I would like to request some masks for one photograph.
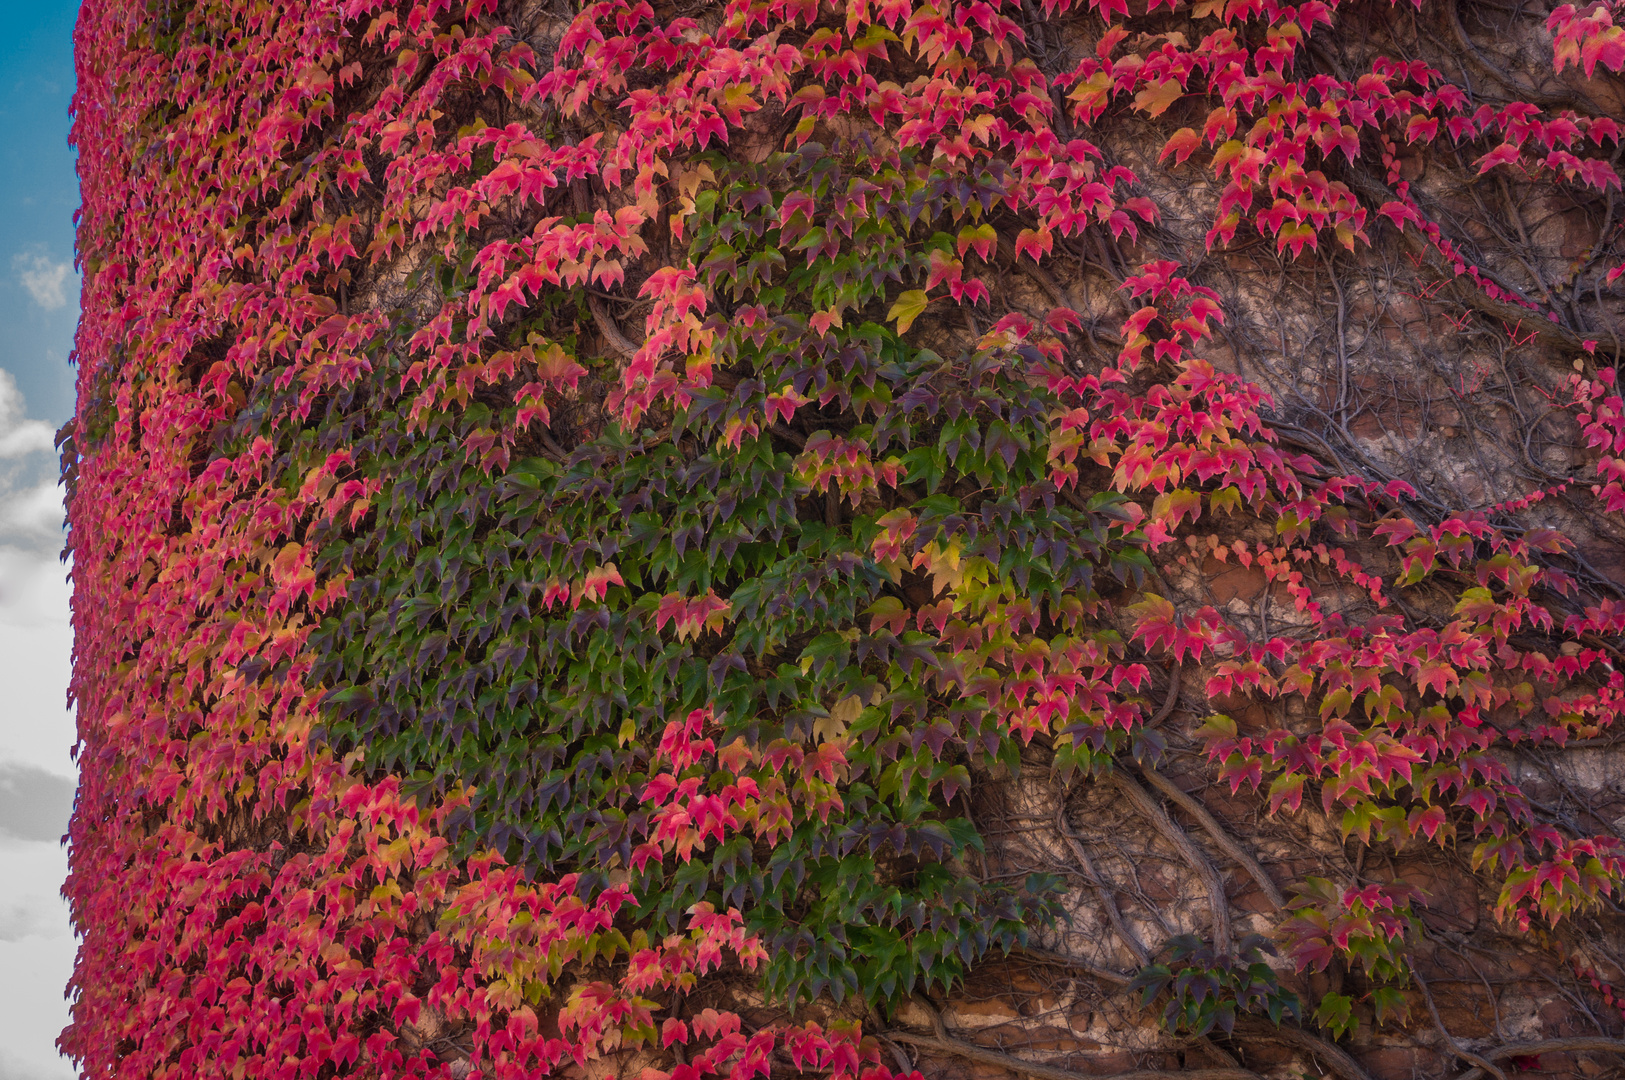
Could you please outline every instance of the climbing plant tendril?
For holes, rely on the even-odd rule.
[[[1625,694],[1625,410],[1617,389],[1624,37],[1612,4],[1506,9],[1510,51],[1487,36],[1484,5],[1252,0],[626,2],[84,0],[77,33],[83,292],[77,416],[61,435],[69,502],[81,771],[68,892],[82,940],[64,1046],[89,1078],[608,1077],[1184,1074],[1202,1080],[1322,1071],[1368,1080],[1385,1047],[1425,1048],[1403,1075],[1491,1077],[1623,1050],[1625,808],[1563,794],[1565,748],[1608,755]],[[1061,1012],[1059,976],[1103,1000],[1059,1042],[978,1037],[960,1021],[977,995]],[[1490,1034],[1457,1034],[1476,932],[1541,993],[1546,1027],[1513,1024],[1487,977]],[[1451,414],[1384,404],[1372,355],[1380,338],[1449,366],[1431,385]],[[1447,428],[1467,469],[1452,488],[1410,432]]]

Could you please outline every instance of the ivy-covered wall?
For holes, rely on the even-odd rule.
[[[1610,7],[1228,1],[1185,4],[746,0],[688,5],[85,0],[77,33],[84,295],[78,416],[66,434],[82,769],[68,890],[83,938],[65,1047],[92,1077],[712,1076],[1087,1075],[1243,1080],[1329,1070],[1346,1080],[1604,1071],[1625,1046],[1618,908],[1625,864],[1613,728],[1625,689],[1625,410],[1616,391],[1624,38]]]

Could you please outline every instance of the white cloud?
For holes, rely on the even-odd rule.
[[[12,267],[20,282],[39,306],[47,311],[64,307],[68,300],[66,285],[74,270],[69,262],[56,262],[43,252],[17,253],[12,260]]]
[[[15,543],[47,549],[47,553],[55,554],[63,542],[64,507],[60,490],[54,482],[46,481],[6,493],[0,509],[0,536]],[[9,485],[0,484],[0,490]]]
[[[63,543],[63,505],[55,467],[54,430],[48,423],[27,417],[26,403],[11,372],[0,369],[0,547],[16,547],[40,554],[57,555]]]
[[[66,902],[56,893],[67,872],[67,851],[53,842],[0,842],[0,971],[6,975],[0,982],[0,1080],[52,1080],[72,1077],[72,1071],[58,1055],[52,1041],[70,1019],[63,991],[72,972],[77,945],[69,924]]]
[[[66,1061],[61,1059],[51,1062],[41,1061],[35,1058],[25,1058],[0,1052],[0,1080],[74,1080],[75,1075],[71,1067]]]
[[[50,425],[42,421],[27,418],[24,398],[12,373],[0,368],[0,459],[12,460],[34,453],[52,451],[54,447],[54,432]]]
[[[27,763],[0,761],[0,836],[24,841],[57,842],[67,830],[74,797],[75,779]]]
[[[68,1006],[61,996],[73,969],[77,943],[69,926],[67,903],[56,893],[67,874],[67,850],[58,844],[73,786],[75,725],[65,701],[72,643],[65,569],[53,554],[0,543],[0,686],[5,687],[6,703],[0,723],[0,973],[0,1080],[72,1080],[74,1070],[57,1055],[52,1041],[68,1021]]]
[[[72,930],[65,922],[61,911],[62,901],[58,898],[50,898],[40,895],[30,895],[17,902],[0,903],[0,942],[19,942],[27,938],[60,938],[69,936]]]
[[[65,690],[67,669],[71,643],[68,569],[59,559],[59,551],[0,544],[0,672],[14,672],[29,688],[58,678]],[[0,723],[0,749],[5,745],[8,736],[19,734],[11,723]],[[61,651],[60,668],[54,658],[47,667],[39,666],[45,657],[55,655],[51,650]],[[7,714],[16,700],[7,699]],[[18,689],[14,682],[8,691]]]
[[[62,488],[58,485],[53,425],[32,416],[12,373],[0,368],[0,684],[7,698],[0,712],[0,973],[0,1080],[70,1080],[74,1072],[52,1043],[69,1018],[62,992],[72,972],[77,944],[69,924],[67,905],[57,893],[67,873],[67,851],[58,844],[73,791],[75,724],[66,702],[72,642],[66,569],[57,557],[63,542]],[[42,308],[63,307],[71,270],[40,255],[12,260],[15,275]]]

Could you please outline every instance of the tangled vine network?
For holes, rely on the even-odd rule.
[[[1615,1076],[1625,1047],[1625,773],[1616,721],[1625,701],[1625,412],[1618,389],[1625,41],[1613,0],[1539,10],[1527,0],[939,0],[83,0],[76,37],[83,296],[77,417],[60,434],[69,503],[80,771],[67,891],[81,939],[64,1047],[88,1078],[536,1077],[981,1076],[1504,1080],[1517,1070]]]

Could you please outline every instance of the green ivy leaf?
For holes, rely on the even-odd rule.
[[[1333,1034],[1334,1038],[1340,1038],[1358,1028],[1359,1020],[1352,1015],[1353,998],[1345,995],[1334,993],[1326,993],[1315,1011],[1315,1019],[1318,1024]]]

